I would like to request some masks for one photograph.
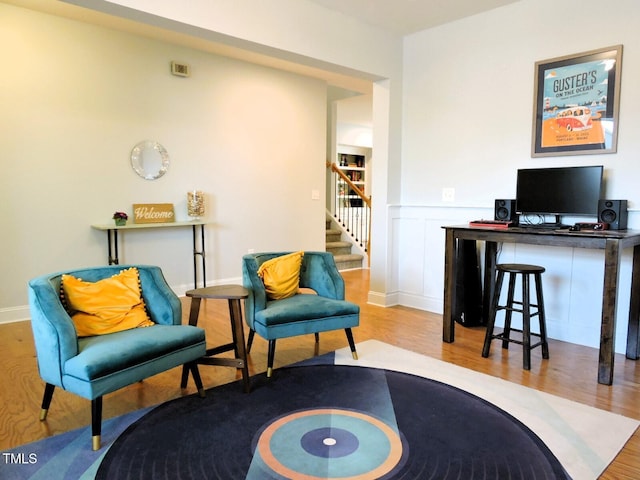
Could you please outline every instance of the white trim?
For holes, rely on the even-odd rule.
[[[23,306],[11,307],[0,309],[0,324],[13,323],[13,322],[26,321],[30,320],[30,316],[29,307],[27,305]]]
[[[374,305],[383,307],[387,307],[399,305],[398,298],[396,293],[385,294],[380,292],[369,291],[367,303]]]

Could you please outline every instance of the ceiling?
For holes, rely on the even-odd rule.
[[[519,1],[520,0],[309,0],[314,3],[358,19],[363,22],[398,34],[405,35],[447,23]]]

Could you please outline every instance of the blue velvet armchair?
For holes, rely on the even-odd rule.
[[[337,268],[332,254],[325,252],[304,252],[300,273],[300,288],[312,289],[316,294],[299,294],[279,300],[270,300],[267,296],[263,282],[257,273],[260,265],[266,261],[279,256],[285,255],[290,252],[273,252],[243,255],[243,285],[250,292],[245,302],[245,319],[250,329],[247,350],[250,351],[255,333],[269,341],[267,368],[267,376],[272,377],[276,339],[314,333],[317,345],[320,332],[344,329],[354,359],[358,359],[351,328],[359,325],[360,306],[345,300],[345,288],[344,281]]]
[[[40,376],[46,383],[40,419],[45,420],[56,386],[90,400],[92,412],[92,446],[95,451],[100,448],[102,405],[103,395],[180,365],[187,365],[193,374],[200,396],[205,395],[195,360],[205,354],[205,335],[203,330],[197,327],[182,324],[181,302],[167,284],[160,269],[153,266],[138,266],[141,291],[147,313],[155,325],[106,334],[79,338],[72,320],[60,299],[61,277],[65,273],[88,282],[95,282],[112,276],[131,266],[109,266],[80,269],[41,276],[30,281],[28,287],[31,321]]]

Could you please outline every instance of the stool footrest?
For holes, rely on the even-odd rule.
[[[504,306],[500,306],[496,308],[496,312],[502,310],[513,312],[523,313],[523,309],[517,309],[512,307]],[[529,314],[529,317],[534,317],[539,315],[540,314],[540,310],[539,309],[535,312]],[[531,307],[538,308],[536,305],[531,305]]]
[[[521,340],[509,338],[505,337],[503,332],[499,334],[491,335],[491,339],[498,339],[504,341],[521,345],[524,345],[524,342]],[[537,347],[543,345],[544,341],[542,339],[537,343],[529,345],[529,350]],[[536,333],[532,333],[529,335],[541,338],[541,335]],[[511,329],[513,331],[521,332],[521,330]]]

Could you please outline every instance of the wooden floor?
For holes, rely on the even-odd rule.
[[[598,350],[550,340],[550,360],[541,362],[539,348],[533,352],[531,371],[522,370],[521,350],[516,344],[506,351],[493,344],[490,357],[486,360],[480,356],[484,334],[483,328],[456,328],[456,341],[450,345],[442,342],[442,321],[440,315],[404,307],[382,308],[366,304],[369,285],[368,270],[343,271],[347,286],[347,298],[361,305],[361,325],[354,330],[355,342],[375,339],[500,378],[592,406],[640,420],[640,365],[620,355],[616,356],[614,386],[606,386],[597,384]],[[90,401],[57,389],[46,422],[40,422],[38,418],[44,385],[38,375],[33,342],[29,321],[0,325],[0,451],[90,424]],[[103,415],[106,419],[195,392],[192,380],[186,390],[179,389],[180,369],[173,369],[104,397]],[[200,318],[210,344],[228,343],[230,339],[227,302],[218,300],[204,300]],[[640,433],[636,433],[601,478],[619,480],[640,478]],[[275,368],[313,356],[314,351],[313,335],[278,341]],[[205,387],[213,387],[239,378],[233,368],[200,366]],[[266,342],[256,336],[249,361],[251,375],[266,370]],[[325,353],[348,345],[344,331],[321,334],[319,354]],[[185,298],[183,313],[186,321],[189,300]]]

